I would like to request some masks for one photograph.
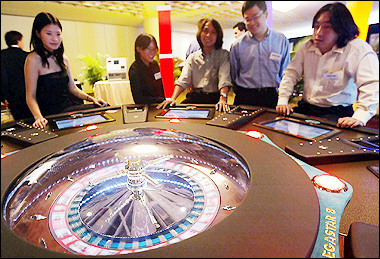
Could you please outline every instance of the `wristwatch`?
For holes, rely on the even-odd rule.
[[[221,96],[225,98],[227,98],[227,94],[225,93],[220,93]]]

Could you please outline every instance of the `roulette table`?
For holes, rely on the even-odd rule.
[[[338,130],[325,123],[332,133],[325,138],[302,137],[263,127],[261,123],[276,119],[274,111],[257,107],[237,107],[229,114],[215,111],[209,105],[184,106],[184,110],[213,110],[204,117],[165,117],[153,106],[124,105],[51,116],[46,132],[21,130],[14,135],[16,125],[2,125],[2,172],[1,180],[2,222],[2,257],[84,257],[88,256],[129,257],[341,257],[340,236],[347,232],[351,223],[357,220],[378,225],[378,178],[366,167],[378,165],[378,130],[367,128],[356,130]],[[315,147],[322,153],[327,148],[330,152],[337,147],[344,152],[309,155]],[[109,119],[83,122],[87,116],[93,118],[93,113],[98,113]],[[311,121],[314,127],[316,119],[297,116],[296,120]],[[57,126],[60,119],[65,120],[63,129]],[[363,138],[370,146],[363,147]],[[79,117],[82,123],[73,123]],[[350,151],[343,150],[349,144]],[[25,134],[30,136],[24,140]]]

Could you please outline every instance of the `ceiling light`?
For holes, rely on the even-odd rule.
[[[91,2],[83,2],[83,5],[89,7],[97,6],[94,4],[96,3]]]
[[[275,10],[282,12],[287,12],[294,9],[298,6],[300,2],[298,1],[272,1],[272,8]]]

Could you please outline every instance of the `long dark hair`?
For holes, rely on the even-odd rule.
[[[204,19],[198,28],[198,31],[196,37],[199,44],[202,50],[203,50],[203,44],[201,41],[201,34],[206,24],[210,21],[217,33],[217,37],[215,45],[215,49],[219,49],[222,47],[223,43],[223,31],[219,23],[214,19]]]
[[[30,48],[34,50],[41,58],[42,62],[42,66],[45,67],[45,66],[49,67],[48,58],[50,55],[54,55],[56,59],[59,66],[63,71],[66,70],[66,65],[64,64],[63,57],[64,49],[62,40],[60,45],[57,50],[55,50],[51,53],[47,50],[44,47],[41,39],[37,36],[37,32],[40,33],[43,28],[48,25],[51,24],[57,25],[62,32],[62,26],[60,22],[56,17],[49,13],[45,12],[40,12],[35,18],[33,23],[32,32],[30,43]]]
[[[316,22],[320,15],[325,12],[329,12],[331,14],[331,18],[330,18],[333,29],[338,35],[338,38],[336,44],[339,48],[346,46],[349,41],[355,38],[359,34],[359,30],[350,12],[344,4],[336,2],[336,3],[328,4],[322,7],[316,14],[313,19],[312,29],[314,27]]]
[[[139,47],[143,50],[144,50],[149,46],[152,41],[157,49],[158,49],[157,41],[153,35],[146,33],[142,33],[136,38],[135,43],[135,59],[137,60],[141,60],[140,53],[137,51],[137,47]]]

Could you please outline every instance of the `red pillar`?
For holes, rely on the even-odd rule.
[[[171,97],[174,90],[173,62],[172,48],[171,43],[171,22],[170,18],[171,6],[166,5],[164,6],[157,6],[158,13],[159,27],[159,32],[160,52],[159,56],[160,62],[160,68],[163,85],[166,99],[167,98]]]

